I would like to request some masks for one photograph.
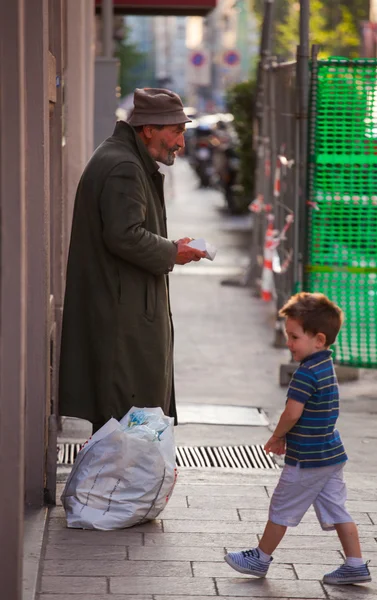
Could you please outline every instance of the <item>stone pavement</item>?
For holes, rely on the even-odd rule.
[[[256,545],[263,531],[270,497],[279,473],[264,471],[245,472],[182,469],[173,495],[166,509],[156,521],[126,530],[107,532],[72,530],[65,529],[64,510],[59,506],[51,510],[46,540],[39,600],[188,600],[210,600],[216,597],[231,600],[241,598],[359,600],[377,599],[377,476],[359,476],[353,473],[348,477],[349,491],[348,506],[358,524],[365,558],[372,561],[371,571],[375,581],[367,585],[338,587],[324,586],[320,581],[323,574],[342,562],[342,555],[336,533],[322,533],[313,512],[308,513],[299,527],[289,531],[274,555],[274,560],[266,580],[259,580],[235,573],[223,560],[224,552]]]
[[[313,513],[309,513],[299,528],[291,529],[274,555],[274,560],[266,580],[256,580],[234,572],[222,559],[226,551],[254,546],[263,532],[269,501],[279,472],[251,470],[181,469],[175,491],[166,509],[156,521],[129,530],[102,532],[67,529],[61,504],[51,510],[45,539],[39,600],[210,600],[216,597],[231,600],[241,598],[359,600],[377,600],[377,548],[376,389],[376,374],[364,372],[360,381],[343,386],[340,429],[350,458],[346,473],[349,490],[349,508],[359,526],[365,559],[370,559],[375,582],[364,586],[331,587],[321,585],[322,575],[343,561],[336,533],[322,533]],[[284,406],[285,391],[278,384],[279,363],[289,360],[288,351],[272,348],[274,309],[251,296],[250,290],[220,286],[221,279],[234,273],[246,262],[250,233],[247,229],[247,217],[232,218],[223,213],[219,193],[211,190],[197,191],[194,178],[186,163],[179,161],[175,172],[174,191],[169,196],[168,212],[171,237],[203,237],[220,248],[214,264],[208,261],[174,270],[171,280],[172,304],[175,323],[176,386],[179,405],[186,402],[230,406],[254,406],[264,410],[272,424]],[[268,427],[203,425],[182,424],[175,430],[178,445],[261,444],[269,437]],[[76,434],[73,429],[65,435],[85,439],[90,429],[84,426]]]

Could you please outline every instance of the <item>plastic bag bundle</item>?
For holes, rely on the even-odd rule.
[[[91,437],[78,454],[61,498],[66,514],[68,527],[75,528],[109,530],[130,527],[156,518],[164,508],[172,493],[175,484],[177,473],[175,461],[175,451],[173,419],[164,415],[161,408],[141,408],[133,407],[120,422],[113,418]]]

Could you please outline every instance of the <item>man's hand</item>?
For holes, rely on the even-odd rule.
[[[177,249],[177,253],[175,261],[175,264],[183,265],[193,261],[198,261],[201,259],[206,257],[206,253],[197,249],[188,246],[189,242],[191,242],[193,238],[186,237],[175,242]]]
[[[286,450],[286,444],[285,437],[281,438],[277,437],[273,435],[267,442],[264,447],[265,452],[267,453],[271,452],[277,455],[281,455],[285,454]]]

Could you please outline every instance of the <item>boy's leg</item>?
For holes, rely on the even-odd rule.
[[[352,521],[348,522],[333,524],[336,530],[343,548],[344,553],[346,557],[345,563],[333,571],[324,575],[323,582],[327,584],[338,585],[365,583],[370,582],[372,578],[367,563],[363,562],[357,527]]]
[[[274,523],[270,519],[266,525],[264,532],[259,544],[259,547],[265,554],[270,555],[272,554],[280,543],[284,536],[288,527]]]
[[[313,501],[313,492],[307,489],[303,490],[298,484],[300,477],[299,467],[285,465],[276,488],[270,502],[269,518],[259,546],[245,551],[228,553],[224,558],[227,563],[236,571],[258,577],[265,577],[272,561],[271,555],[282,539],[288,526],[297,526]],[[276,521],[281,521],[287,525],[276,524]]]
[[[343,548],[344,553],[347,558],[353,557],[354,558],[362,558],[362,554],[359,539],[358,530],[356,524],[353,522],[346,523],[339,523],[334,525]]]
[[[325,530],[335,529],[341,542],[346,559],[344,564],[324,576],[323,582],[328,584],[337,585],[364,583],[371,581],[371,577],[367,563],[363,562],[357,526],[352,520],[345,506],[347,494],[346,488],[343,478],[343,468],[341,465],[340,468],[336,469],[315,501],[314,506],[317,516],[322,527]]]

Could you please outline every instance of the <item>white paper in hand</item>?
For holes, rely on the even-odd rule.
[[[212,261],[213,261],[215,257],[217,252],[217,248],[207,242],[202,238],[197,238],[199,239],[195,239],[188,244],[188,246],[192,247],[201,251],[206,252],[206,258]]]

